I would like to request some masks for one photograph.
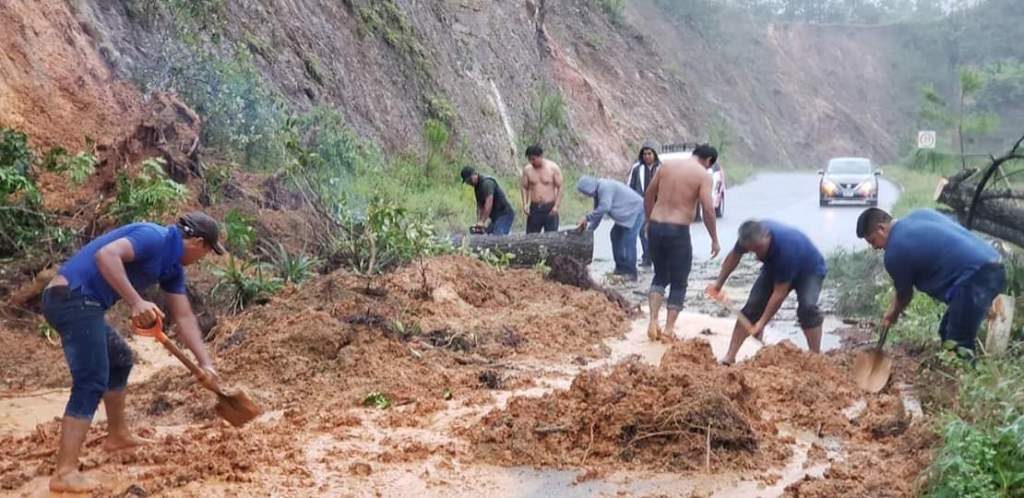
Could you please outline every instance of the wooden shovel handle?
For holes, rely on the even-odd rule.
[[[724,292],[712,292],[709,288],[706,292],[707,296],[721,305],[732,314],[736,316],[737,320],[746,331],[748,336],[755,337],[754,328],[753,324],[740,312],[739,312],[732,306]]]
[[[198,378],[202,378],[206,376],[206,372],[193,362],[190,357],[186,354],[163,333],[162,326],[162,321],[158,316],[154,323],[147,328],[136,326],[136,333],[145,336],[152,337],[160,343],[174,356],[187,367],[190,372]],[[206,387],[217,394],[224,395],[219,389],[212,389],[204,385]]]

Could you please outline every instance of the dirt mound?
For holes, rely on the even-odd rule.
[[[846,448],[847,458],[832,463],[821,479],[806,478],[787,487],[784,495],[788,497],[811,498],[829,498],[839,496],[903,497],[921,495],[922,485],[922,471],[930,464],[933,449],[937,443],[937,436],[927,425],[919,424],[911,427],[899,437],[887,440],[850,442]]]
[[[777,435],[777,422],[826,434],[846,435],[857,430],[842,413],[857,398],[845,368],[833,358],[806,353],[787,343],[763,349],[754,360],[731,368],[717,365],[707,342],[687,341],[673,345],[657,368],[632,360],[605,371],[590,371],[578,377],[568,391],[552,393],[542,398],[512,400],[506,410],[492,412],[470,431],[480,458],[496,463],[564,467],[604,464],[652,469],[689,470],[704,467],[710,430],[710,457],[713,468],[760,469],[783,463],[789,454],[784,440]]]
[[[0,341],[4,346],[4,353],[0,355],[0,391],[20,391],[45,387],[53,387],[70,385],[69,373],[65,365],[58,337],[54,337],[53,341],[58,341],[56,345],[47,342],[37,330],[40,322],[34,320],[17,321],[0,316]]]
[[[596,357],[602,355],[601,339],[621,334],[625,326],[625,315],[596,292],[587,292],[543,280],[541,273],[531,270],[497,270],[473,258],[451,256],[428,260],[371,281],[339,271],[297,288],[286,289],[268,304],[222,320],[213,343],[222,376],[247,389],[265,407],[278,407],[301,401],[321,405],[358,406],[369,392],[381,392],[394,404],[420,403],[428,412],[443,407],[446,400],[489,399],[489,390],[499,383],[505,390],[528,381],[502,360],[513,355],[540,358]],[[137,408],[167,421],[180,422],[210,417],[207,396],[180,370],[161,371],[141,390],[146,394],[136,398]],[[170,393],[189,393],[182,397],[170,397]]]

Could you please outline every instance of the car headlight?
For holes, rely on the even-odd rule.
[[[838,188],[836,184],[830,180],[826,179],[821,182],[821,191],[826,194],[830,195],[836,192]]]
[[[857,187],[858,191],[865,195],[870,195],[875,192],[876,186],[873,181],[866,181],[862,183]]]

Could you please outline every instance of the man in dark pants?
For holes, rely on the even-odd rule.
[[[749,331],[737,320],[728,352],[721,363],[730,364],[735,362],[736,355],[749,333],[761,339],[766,324],[774,317],[791,290],[796,290],[798,302],[797,316],[811,352],[820,352],[823,316],[818,306],[819,296],[827,270],[824,258],[806,235],[794,228],[769,220],[758,221],[748,220],[739,227],[739,241],[723,262],[718,280],[708,286],[707,293],[717,296],[745,253],[752,252],[763,264],[761,271],[751,290],[746,304],[740,312],[753,324],[753,330]]]
[[[630,169],[629,175],[627,177],[627,185],[643,197],[648,187],[651,183],[656,172],[661,163],[653,144],[645,143],[640,150],[637,161]],[[639,236],[643,253],[642,256],[640,266],[646,267],[652,264],[648,248],[648,240],[646,230],[641,230]]]
[[[932,209],[920,209],[912,212],[903,219],[895,220],[886,212],[877,208],[869,208],[860,215],[857,225],[857,236],[864,239],[874,248],[884,250],[884,265],[893,280],[895,291],[894,298],[882,321],[884,327],[892,326],[912,300],[915,288],[948,305],[939,327],[939,335],[942,341],[954,341],[962,354],[969,355],[974,351],[978,328],[987,315],[993,301],[1006,287],[1006,274],[998,253],[988,244],[952,220]]]
[[[526,153],[528,164],[524,166],[521,179],[521,192],[524,212],[527,216],[526,225],[526,233],[557,232],[559,227],[559,207],[562,196],[563,178],[560,168],[556,163],[545,158],[543,149],[539,145],[535,144],[527,148]]]
[[[477,207],[477,220],[474,226],[488,234],[497,235],[508,235],[514,222],[514,211],[508,202],[506,196],[494,178],[479,175],[471,166],[465,166],[461,172],[461,177],[464,183],[474,188]],[[486,225],[489,219],[491,224]]]
[[[712,179],[704,169],[717,160],[717,150],[706,144],[696,148],[691,157],[665,160],[645,193],[644,206],[651,256],[655,271],[649,292],[650,321],[647,335],[652,341],[659,340],[662,332],[657,323],[659,311],[663,303],[667,302],[667,318],[664,331],[671,338],[674,334],[674,326],[684,304],[689,275],[692,264],[692,247],[689,229],[699,204],[708,210],[712,205]],[[712,240],[711,257],[716,257],[720,249],[715,217],[705,217],[704,223]],[[664,295],[669,291],[667,301]]]
[[[145,324],[165,315],[155,304],[144,300],[139,293],[156,282],[166,294],[168,307],[182,340],[195,356],[202,371],[199,381],[210,387],[216,387],[217,377],[186,294],[184,266],[197,262],[212,250],[222,255],[217,222],[205,214],[196,212],[183,216],[176,225],[162,226],[150,223],[133,223],[113,230],[88,243],[63,265],[43,293],[43,313],[47,321],[61,336],[64,354],[72,376],[72,390],[63,417],[56,469],[50,483],[51,491],[85,493],[95,491],[97,483],[78,472],[78,457],[101,398],[106,408],[109,434],[104,444],[105,450],[112,451],[134,447],[147,442],[131,434],[125,418],[125,388],[133,364],[132,353],[122,337],[105,322],[104,312],[120,298],[130,305],[132,320]]]

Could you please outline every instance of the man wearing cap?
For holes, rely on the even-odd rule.
[[[88,243],[60,267],[56,277],[47,285],[42,297],[42,309],[47,322],[60,334],[64,353],[72,378],[71,392],[63,417],[55,472],[49,483],[50,491],[87,493],[97,489],[97,483],[78,472],[78,457],[100,400],[104,401],[108,422],[108,434],[103,448],[110,451],[134,447],[148,442],[133,435],[129,430],[125,416],[125,390],[133,362],[132,352],[124,340],[104,319],[105,311],[121,298],[130,306],[132,322],[149,323],[165,314],[154,303],[144,300],[139,293],[157,282],[166,294],[167,307],[185,345],[193,352],[202,371],[199,381],[212,388],[219,381],[212,360],[202,340],[200,331],[186,294],[184,266],[194,264],[212,251],[223,254],[217,223],[204,213],[195,212],[182,216],[176,225],[162,226],[151,223],[132,223],[112,230]]]
[[[749,334],[761,338],[766,325],[776,314],[791,290],[795,290],[798,302],[797,313],[798,322],[806,338],[809,350],[816,353],[820,352],[820,347],[824,317],[818,305],[820,294],[827,269],[823,256],[806,235],[795,228],[769,220],[749,220],[740,225],[737,244],[723,262],[718,279],[707,287],[706,292],[712,296],[719,296],[726,281],[736,268],[745,253],[753,253],[763,264],[761,271],[752,287],[746,303],[740,312],[752,325],[752,330],[748,330],[737,320],[727,354],[721,363],[728,365],[734,363],[739,350]]]
[[[508,235],[510,231],[515,218],[515,214],[505,194],[495,179],[487,176],[483,176],[476,172],[474,168],[467,166],[461,170],[461,178],[464,183],[474,188],[477,207],[477,221],[473,227],[492,235]],[[489,219],[491,224],[486,224]]]
[[[882,321],[883,328],[893,326],[911,301],[916,289],[948,305],[938,329],[941,341],[953,341],[958,347],[958,353],[970,356],[974,351],[978,328],[987,315],[993,301],[1007,286],[1006,273],[999,254],[993,247],[951,219],[932,209],[917,209],[898,221],[885,211],[877,208],[869,208],[859,216],[855,233],[875,249],[884,250],[884,267],[892,278],[895,291],[892,301]]]

